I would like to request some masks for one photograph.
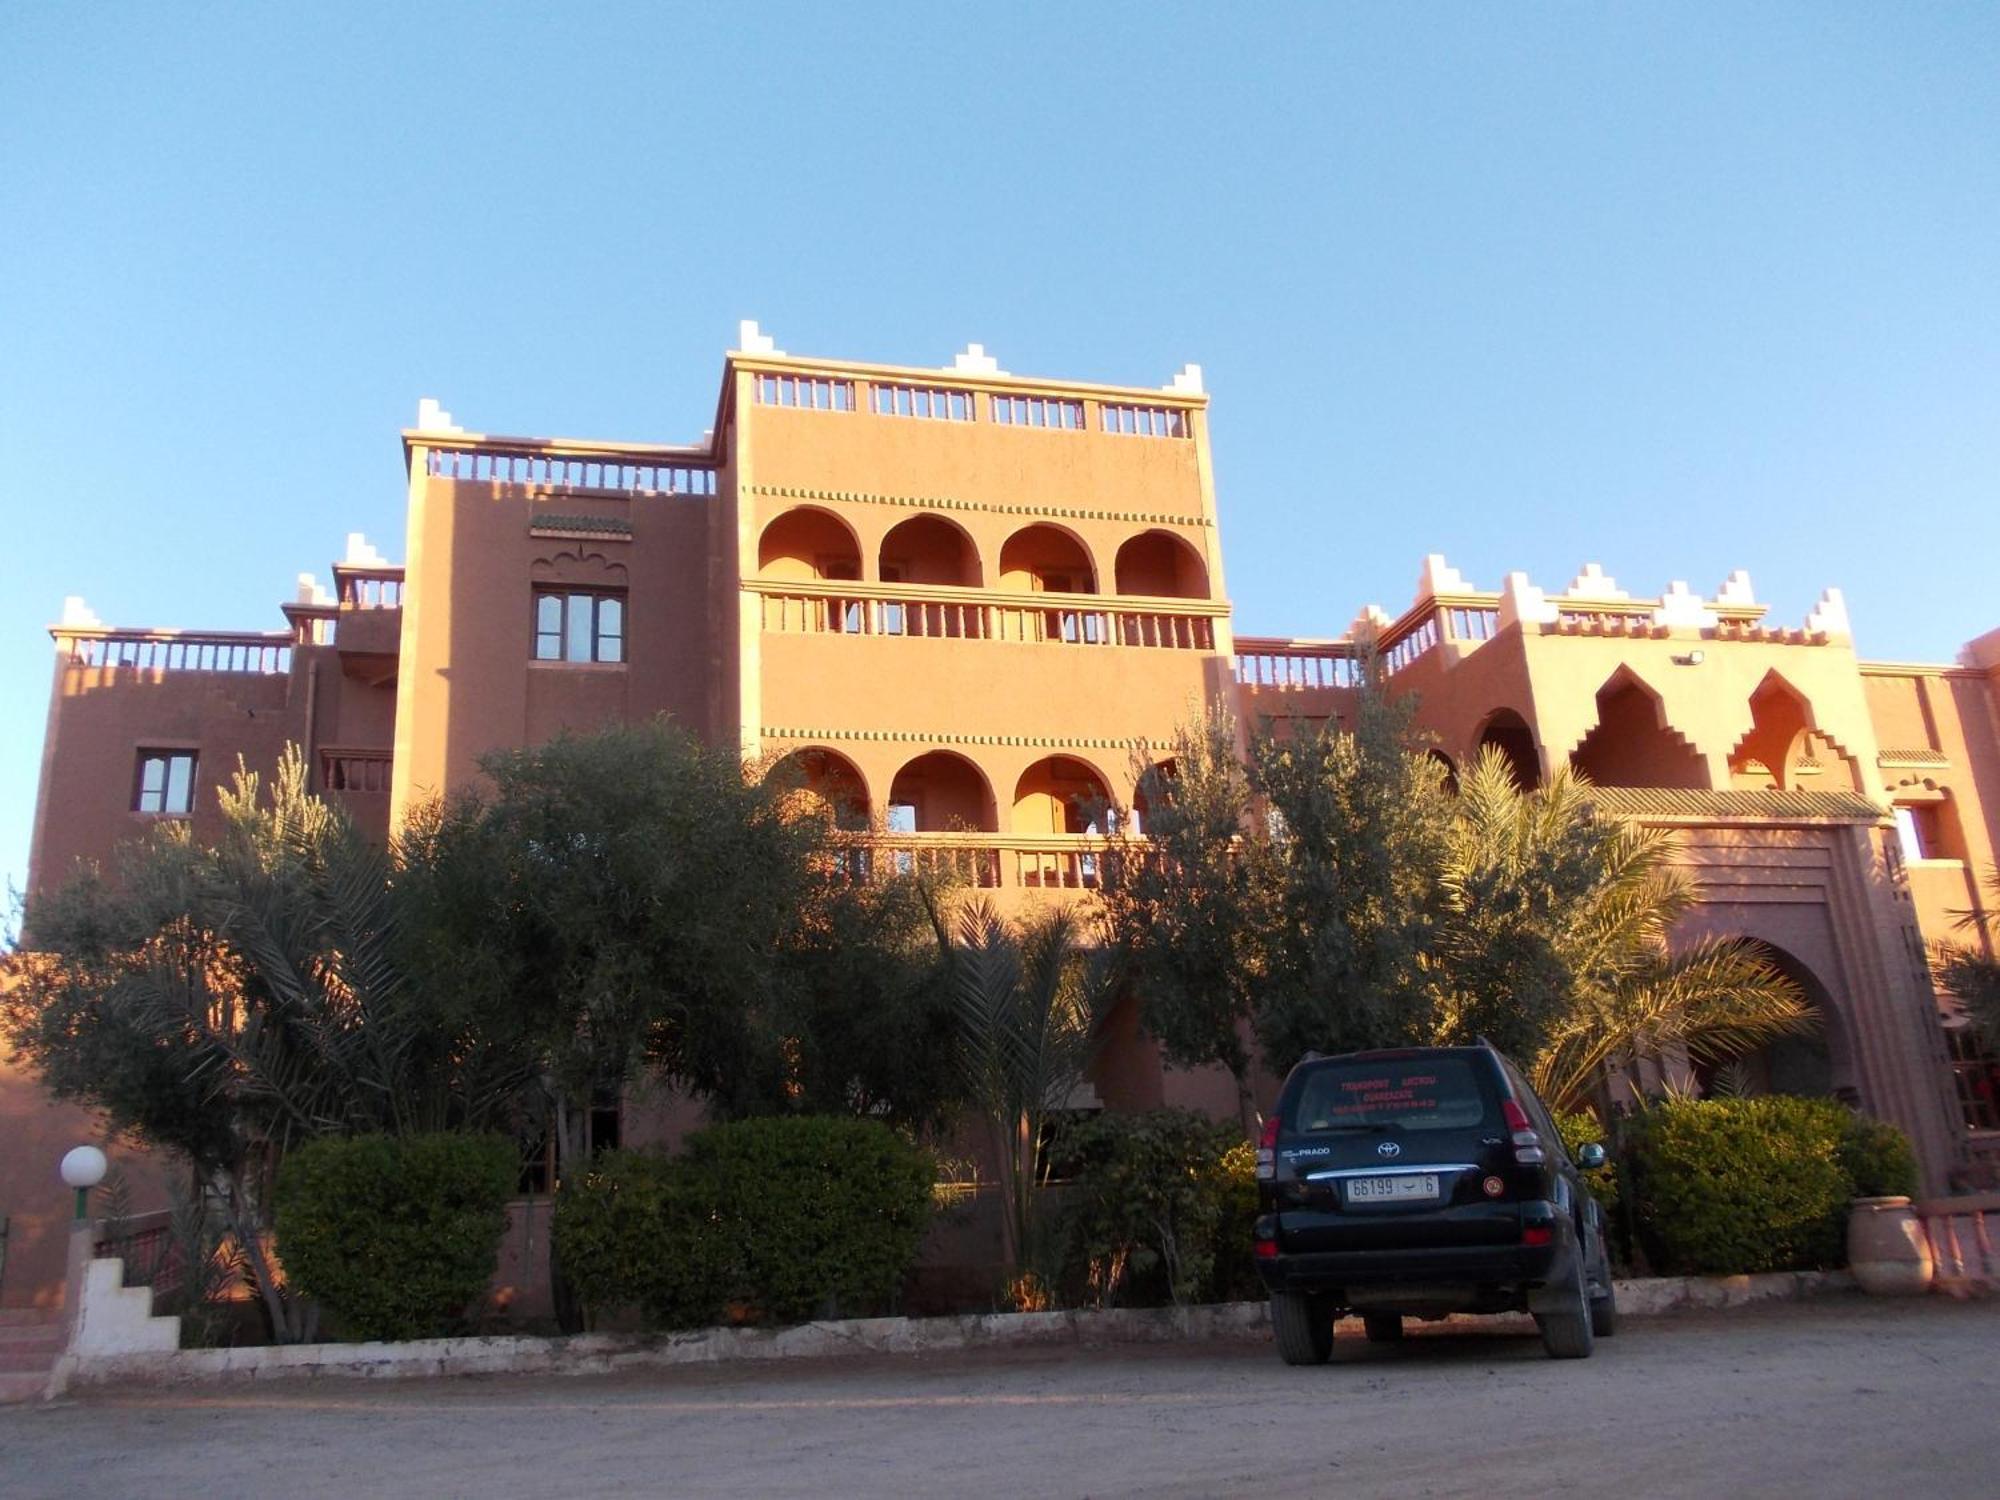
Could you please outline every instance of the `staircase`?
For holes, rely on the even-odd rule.
[[[67,1328],[62,1308],[46,1309],[0,1309],[0,1404],[41,1400],[54,1367],[66,1344]]]

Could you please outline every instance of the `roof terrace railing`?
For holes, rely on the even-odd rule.
[[[687,454],[486,439],[474,442],[426,439],[425,472],[433,478],[531,486],[553,490],[634,494],[715,495],[716,469],[692,462]]]
[[[335,569],[338,600],[342,609],[394,609],[402,606],[405,583],[403,568],[353,568],[343,565]]]
[[[58,648],[72,665],[96,668],[129,668],[162,672],[213,672],[270,675],[289,673],[295,639],[292,632],[256,633],[109,630],[85,632],[59,630],[54,633]]]

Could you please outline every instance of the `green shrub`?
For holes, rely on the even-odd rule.
[[[1830,1101],[1767,1095],[1755,1098],[1672,1101],[1653,1106],[1634,1118],[1626,1152],[1634,1228],[1656,1269],[1669,1274],[1732,1274],[1824,1268],[1841,1263],[1850,1184],[1839,1153],[1851,1117],[1843,1107]]]
[[[318,1303],[343,1335],[364,1340],[398,1340],[447,1335],[464,1326],[466,1310],[484,1296],[493,1275],[519,1165],[515,1145],[497,1135],[439,1134],[395,1137],[375,1135],[313,1141],[286,1156],[274,1196],[277,1251],[289,1282]]]
[[[690,1137],[680,1158],[638,1151],[607,1154],[577,1187],[566,1186],[558,1199],[553,1229],[555,1254],[580,1299],[592,1308],[635,1306],[652,1326],[683,1327],[714,1323],[728,1314],[750,1321],[795,1322],[818,1316],[853,1316],[890,1306],[918,1253],[931,1211],[934,1164],[928,1153],[876,1121],[841,1118],[780,1117],[716,1126]]]
[[[1058,1146],[1058,1169],[1074,1177],[1063,1212],[1067,1282],[1086,1299],[1102,1306],[1170,1300],[1179,1305],[1241,1290],[1250,1247],[1249,1221],[1255,1214],[1254,1159],[1236,1126],[1181,1109],[1163,1109],[1139,1114],[1097,1116],[1067,1129]]]
[[[1907,1136],[1894,1125],[1865,1116],[1852,1115],[1839,1147],[1839,1159],[1849,1178],[1852,1197],[1916,1196],[1919,1186],[1919,1171]]]

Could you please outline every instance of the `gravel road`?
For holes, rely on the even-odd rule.
[[[1632,1322],[1587,1362],[1550,1362],[1523,1322],[1419,1330],[1401,1346],[1368,1346],[1344,1327],[1331,1365],[1286,1369],[1264,1343],[842,1360],[660,1371],[606,1378],[505,1378],[403,1383],[331,1382],[101,1395],[48,1408],[0,1408],[0,1494],[7,1497],[416,1496],[542,1497],[602,1494],[788,1496],[1504,1496],[1564,1492],[1620,1496],[2000,1494],[2000,1303],[1884,1302],[1849,1299]]]

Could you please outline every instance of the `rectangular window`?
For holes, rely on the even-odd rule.
[[[852,381],[816,377],[764,374],[756,377],[755,389],[758,404],[829,411],[852,411],[854,407],[854,390]]]
[[[1965,1126],[1972,1131],[2000,1131],[2000,1059],[1969,1026],[1952,1026],[1945,1029],[1957,1093]]]
[[[886,384],[876,384],[871,389],[871,407],[876,414],[883,415],[966,422],[973,420],[973,398],[971,392],[948,389]]]
[[[1106,404],[1101,407],[1103,430],[1108,433],[1154,437],[1184,438],[1188,435],[1187,414],[1180,409],[1143,406]]]
[[[1942,857],[1942,841],[1939,836],[1939,821],[1935,807],[1928,804],[1897,804],[1892,809],[1904,856],[1907,860],[1928,860]]]
[[[134,804],[135,811],[168,816],[187,816],[192,811],[195,755],[192,751],[163,751],[143,750],[139,753]]]
[[[624,602],[622,594],[575,591],[537,590],[534,597],[534,659],[540,661],[623,663],[623,624]]]
[[[996,395],[991,398],[992,419],[996,424],[1080,431],[1084,426],[1082,402],[1070,399]]]

